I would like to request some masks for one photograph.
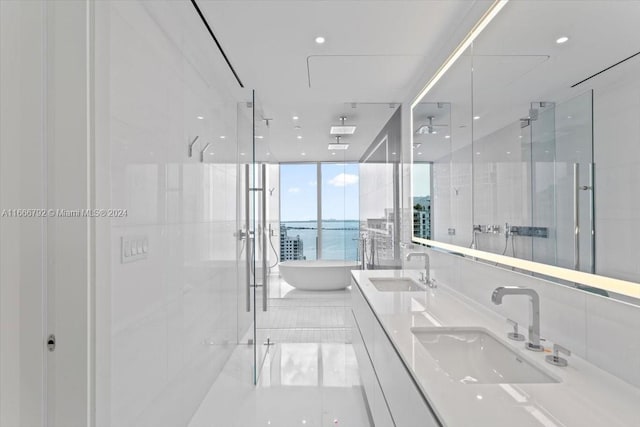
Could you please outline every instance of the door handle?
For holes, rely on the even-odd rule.
[[[590,223],[590,246],[591,248],[589,269],[591,273],[595,273],[595,211],[594,200],[595,170],[595,165],[593,162],[589,164],[589,184],[581,186],[579,182],[579,163],[574,163],[573,177],[574,191],[574,270],[580,270],[580,202],[579,191],[589,191]]]
[[[252,241],[250,229],[250,181],[249,183],[250,175],[250,164],[245,164],[245,215],[246,237],[246,252],[245,256],[246,260],[245,264],[246,280],[246,311],[251,312],[251,275],[252,245]]]
[[[574,270],[579,271],[580,267],[580,240],[579,217],[579,193],[580,189],[579,182],[579,163],[573,163],[573,187],[574,191],[573,198],[573,211],[574,233]]]
[[[267,184],[266,181],[266,164],[262,163],[262,183],[261,181],[262,188],[262,207],[261,205],[262,213],[262,225],[261,229],[262,247],[262,269],[263,291],[262,311],[267,311],[268,278],[267,273],[267,246],[266,223],[267,216],[266,195]]]

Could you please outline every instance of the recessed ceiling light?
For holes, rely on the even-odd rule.
[[[243,152],[241,152],[240,155],[243,156],[246,154]]]
[[[568,115],[570,116],[567,116],[568,119],[572,119],[572,116]]]
[[[418,152],[418,155],[422,155],[422,152]]]
[[[477,120],[480,119],[480,116],[475,116],[474,115],[473,120]]]
[[[476,155],[480,155],[480,152],[476,152]]]
[[[225,135],[222,135],[218,138],[223,139],[227,138],[226,137]]]
[[[256,137],[254,138],[258,139],[262,139],[265,137],[261,135],[256,135]]]
[[[506,154],[509,155],[512,153],[509,151],[507,151]]]
[[[319,36],[315,38],[315,42],[318,44],[322,44],[326,41],[324,37],[320,36]]]
[[[297,120],[300,118],[297,116],[293,116],[292,118],[293,120]]]
[[[211,155],[215,155],[215,153],[213,152],[208,153]]]
[[[450,139],[450,135],[445,135],[445,139]]]
[[[301,138],[302,140],[302,136],[300,135],[299,134],[296,138],[300,140]]]
[[[557,44],[562,44],[568,41],[570,39],[566,36],[561,36],[563,37],[559,37],[556,41]]]
[[[393,152],[390,154],[395,155],[396,155],[396,152]]]
[[[270,152],[267,152],[266,155],[269,156],[270,156]]]
[[[301,153],[302,156],[306,156],[306,153],[304,152]]]
[[[205,118],[202,116],[197,116],[198,121],[199,120],[203,120]]]
[[[336,152],[332,152],[332,155],[336,155]]]

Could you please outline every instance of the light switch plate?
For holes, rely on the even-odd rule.
[[[129,263],[141,260],[147,258],[149,250],[149,240],[147,235],[130,235],[121,237],[121,263]]]

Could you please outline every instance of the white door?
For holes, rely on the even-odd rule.
[[[92,224],[87,217],[54,217],[55,209],[75,210],[90,207],[92,178],[90,156],[93,139],[91,135],[90,52],[90,2],[59,1],[55,2],[4,0],[0,2],[1,81],[0,140],[0,373],[0,427],[43,426],[58,427],[87,426],[92,424],[91,406],[92,374],[91,308],[93,280],[92,271]],[[56,346],[54,352],[47,349],[48,334],[56,334]]]

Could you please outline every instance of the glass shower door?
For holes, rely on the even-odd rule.
[[[593,162],[592,92],[590,91],[562,103],[533,103],[531,112],[538,120],[532,120],[531,132],[532,144],[532,177],[534,185],[533,216],[533,226],[549,224],[548,239],[534,239],[534,261],[549,263],[562,267],[593,273],[595,269],[594,180],[595,166]]]
[[[239,194],[237,208],[238,230],[237,256],[239,277],[238,290],[238,342],[251,345],[252,351],[251,377],[253,384],[257,384],[264,355],[263,340],[258,327],[260,313],[267,310],[267,272],[266,249],[267,245],[266,208],[266,168],[260,146],[256,144],[256,136],[264,137],[258,118],[255,93],[251,93],[251,101],[238,104],[238,140],[237,144],[238,156],[238,186]]]
[[[268,302],[269,292],[269,278],[270,268],[269,255],[271,248],[270,243],[272,228],[269,224],[269,206],[268,202],[273,186],[269,181],[269,174],[270,168],[269,162],[270,119],[266,117],[257,98],[254,93],[253,112],[253,129],[250,173],[251,187],[250,192],[252,205],[250,215],[252,219],[253,243],[251,277],[253,325],[254,373],[254,384],[258,384],[271,344],[270,331],[264,327],[266,317],[269,310]]]
[[[557,203],[557,195],[555,179],[556,153],[556,105],[552,102],[533,102],[530,107],[528,120],[522,119],[530,125],[524,128],[529,131],[530,160],[531,198],[531,233],[526,237],[520,239],[527,239],[531,252],[531,260],[552,265],[557,264],[557,225],[556,221]]]

